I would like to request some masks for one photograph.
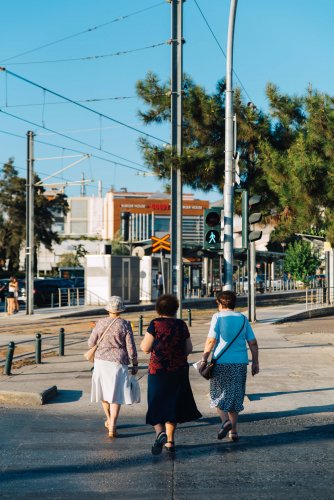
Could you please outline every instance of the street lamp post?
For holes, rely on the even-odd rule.
[[[233,219],[234,209],[233,162],[234,144],[233,121],[233,88],[232,84],[233,62],[233,47],[234,29],[237,4],[237,0],[231,0],[228,30],[227,43],[226,72],[226,82],[225,115],[225,172],[224,195],[224,272],[225,282],[224,289],[233,291]]]

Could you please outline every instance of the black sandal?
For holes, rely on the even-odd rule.
[[[166,444],[167,440],[167,436],[165,432],[162,431],[157,435],[154,443],[152,447],[151,451],[153,455],[159,455],[162,451],[163,445]]]
[[[174,441],[168,441],[166,442],[173,445],[169,447],[165,446],[165,449],[170,453],[174,453],[175,451]]]
[[[221,440],[226,437],[229,432],[232,428],[232,424],[230,420],[227,419],[222,425],[220,430],[219,430],[217,438],[220,440]]]

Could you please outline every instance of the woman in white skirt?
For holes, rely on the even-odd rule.
[[[106,417],[105,426],[108,429],[109,437],[117,437],[117,431],[116,425],[120,410],[122,404],[132,404],[130,381],[128,373],[128,365],[132,362],[132,374],[135,375],[138,369],[137,353],[130,322],[120,318],[120,313],[125,310],[121,297],[116,296],[112,296],[109,300],[105,308],[109,313],[109,317],[99,320],[93,330],[88,341],[88,346],[92,347],[97,344],[103,335],[104,336],[95,353],[94,366],[92,379],[91,402],[97,402],[101,401]]]

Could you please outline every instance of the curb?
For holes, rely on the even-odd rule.
[[[304,311],[299,313],[295,313],[285,317],[277,319],[278,320],[273,321],[273,324],[281,324],[286,323],[292,321],[298,321],[306,319],[312,319],[310,318],[329,316],[334,315],[334,308],[333,306],[329,306],[329,307],[313,309]]]
[[[16,405],[21,406],[33,406],[44,405],[48,401],[57,395],[58,391],[57,386],[53,386],[39,393],[29,392],[7,391],[0,391],[0,404],[3,403]]]

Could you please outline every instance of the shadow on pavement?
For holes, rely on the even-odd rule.
[[[294,431],[272,434],[249,436],[241,436],[240,441],[236,443],[232,443],[228,441],[223,441],[217,444],[217,441],[203,444],[181,445],[177,445],[177,450],[175,456],[176,462],[179,456],[181,460],[190,456],[194,457],[198,454],[199,459],[203,461],[204,455],[209,455],[245,451],[252,449],[265,448],[272,446],[282,446],[287,445],[291,446],[295,443],[306,443],[328,441],[329,435],[334,433],[334,424],[325,424],[327,425],[314,426],[298,431]],[[98,461],[89,464],[71,465],[66,466],[62,465],[17,469],[8,470],[2,473],[2,480],[17,481],[39,479],[46,476],[93,473],[97,471],[101,472],[121,470],[125,467],[128,469],[132,467],[140,468],[149,465],[153,466],[159,464],[163,461],[170,461],[170,457],[164,452],[159,457],[153,457],[148,449],[145,455],[120,456],[119,449],[111,450],[108,462]]]
[[[247,394],[248,399],[252,401],[257,401],[268,397],[272,397],[287,394],[295,394],[312,392],[327,391],[334,390],[334,387],[329,387],[329,388],[307,389],[303,390],[291,391],[283,391],[277,392],[263,393]]]
[[[245,414],[241,414],[239,418],[239,422],[249,422],[261,420],[265,420],[282,418],[294,416],[332,412],[334,411],[334,405],[328,404],[330,405],[318,406],[301,407],[291,410],[280,411],[259,413]]]
[[[48,402],[48,406],[49,405],[60,403],[69,403],[77,401],[81,399],[83,392],[84,391],[78,390],[59,390],[57,394],[53,399]]]

